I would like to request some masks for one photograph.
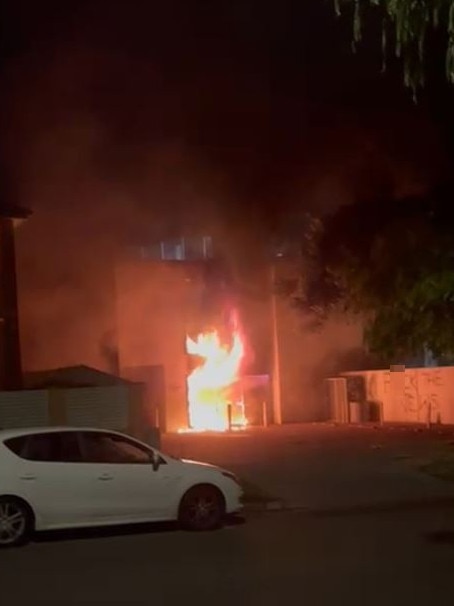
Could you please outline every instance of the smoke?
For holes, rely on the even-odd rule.
[[[84,363],[100,367],[112,366],[115,343],[115,314],[114,267],[116,261],[127,255],[128,247],[148,244],[156,237],[180,232],[182,225],[200,229],[210,215],[212,178],[206,162],[202,169],[195,157],[169,130],[166,137],[154,137],[152,133],[162,127],[163,104],[152,85],[146,99],[133,89],[129,91],[131,97],[110,116],[94,85],[103,81],[107,87],[111,79],[105,77],[106,70],[119,74],[112,66],[116,61],[115,57],[99,56],[70,46],[41,62],[38,70],[33,61],[25,61],[13,67],[8,112],[9,122],[7,143],[10,172],[13,176],[17,202],[32,209],[35,215],[17,231],[18,266],[24,366],[29,369]],[[143,111],[142,133],[136,124],[136,134],[130,132],[138,118],[137,111]],[[115,85],[120,90],[128,81],[127,76]],[[132,127],[120,133],[123,119]],[[128,71],[119,61],[119,71]]]
[[[376,183],[390,178],[397,189],[421,187],[433,177],[428,157],[437,165],[437,142],[427,121],[421,126],[419,109],[412,120],[401,120],[410,105],[395,111],[388,126],[377,122],[377,108],[366,119],[356,117],[354,107],[331,112],[343,92],[336,83],[336,98],[329,100],[325,83],[322,102],[318,103],[318,80],[311,80],[310,57],[321,50],[317,40],[309,53],[303,42],[315,25],[301,18],[301,31],[292,31],[283,13],[268,10],[258,20],[256,11],[243,9],[243,3],[223,4],[222,13],[191,11],[184,2],[140,3],[126,10],[100,0],[59,9],[58,20],[50,8],[41,7],[29,25],[22,48],[7,61],[3,74],[3,147],[17,202],[35,212],[17,233],[20,303],[24,364],[29,369],[83,363],[105,368],[113,366],[115,357],[115,320],[114,263],[126,255],[129,247],[149,243],[155,238],[191,232],[213,234],[234,272],[242,274],[242,283],[253,283],[253,276],[264,257],[267,238],[286,231],[290,221],[308,209],[329,209],[370,192]],[[409,157],[407,148],[396,150],[396,143],[412,134],[416,124],[427,149],[415,160],[401,162]]]

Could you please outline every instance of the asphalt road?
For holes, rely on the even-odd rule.
[[[454,499],[454,483],[442,482],[420,472],[417,465],[447,448],[453,450],[454,428],[429,431],[413,428],[384,428],[341,426],[337,427],[327,424],[286,425],[263,431],[242,432],[223,435],[178,435],[165,437],[164,446],[167,451],[185,458],[208,461],[229,468],[247,481],[257,485],[271,496],[284,500],[287,505],[315,510],[374,506],[380,503],[411,502],[446,499]]]
[[[42,536],[25,548],[0,551],[0,605],[125,605],[170,606],[176,604],[261,606],[299,603],[309,606],[384,606],[452,605],[454,589],[454,486],[423,475],[415,469],[417,461],[441,449],[452,448],[453,430],[447,430],[446,436],[431,432],[300,426],[235,437],[205,436],[168,437],[167,446],[176,454],[224,464],[283,500],[292,510],[248,515],[244,523],[206,534],[185,533],[170,527],[152,527]]]
[[[404,510],[317,516],[299,512],[271,513],[252,516],[243,524],[208,534],[192,534],[170,529],[146,528],[138,534],[121,532],[100,536],[91,534],[50,535],[24,548],[0,552],[1,603],[10,605],[39,604],[68,606],[85,604],[134,605],[213,604],[220,606],[236,603],[261,606],[300,603],[309,606],[323,605],[382,606],[452,605],[454,552],[454,509],[432,509]]]

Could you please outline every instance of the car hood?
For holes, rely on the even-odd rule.
[[[180,461],[183,465],[187,466],[196,467],[203,469],[205,469],[208,471],[215,471],[220,472],[227,471],[215,465],[203,462],[190,460],[188,459],[181,459]]]

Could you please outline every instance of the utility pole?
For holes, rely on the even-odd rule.
[[[0,207],[0,389],[7,390],[22,389],[22,369],[19,326],[16,268],[15,234],[14,233],[16,225],[28,217],[31,213],[24,209]]]
[[[271,314],[272,336],[272,385],[273,407],[273,422],[277,425],[282,425],[281,387],[280,357],[279,334],[278,329],[277,306],[277,299],[275,290],[276,278],[276,265],[272,261],[270,274],[271,302]]]

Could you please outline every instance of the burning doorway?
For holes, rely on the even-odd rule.
[[[186,351],[193,363],[187,378],[187,397],[189,424],[189,431],[226,431],[230,429],[239,429],[247,426],[244,404],[241,376],[241,369],[245,354],[245,348],[244,339],[236,321],[229,340],[221,337],[220,332],[214,329],[200,333],[194,339],[188,336],[186,340]]]

